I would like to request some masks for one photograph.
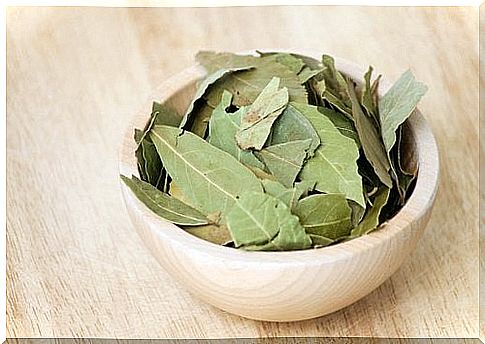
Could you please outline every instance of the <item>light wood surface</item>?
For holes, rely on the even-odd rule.
[[[142,203],[126,185],[122,184],[123,194],[129,214],[139,235],[165,270],[195,296],[223,310],[252,319],[271,321],[299,321],[318,317],[334,312],[355,302],[371,292],[393,274],[414,249],[429,220],[439,182],[439,166],[437,146],[431,130],[417,109],[407,123],[406,139],[413,142],[406,147],[413,153],[404,164],[408,165],[413,161],[419,164],[419,172],[413,193],[399,213],[387,222],[382,229],[354,240],[320,249],[285,252],[246,252],[216,245],[200,240],[157,216]],[[201,66],[195,65],[175,75],[156,88],[157,99],[175,109],[181,114],[185,113],[195,92],[195,84],[207,74]],[[134,117],[129,128],[125,133],[120,154],[120,173],[126,176],[138,175],[137,163],[134,154],[136,144],[133,139],[133,128],[143,128],[148,119],[144,108],[151,108],[149,102]],[[365,70],[348,61],[335,57],[336,68],[355,80],[363,80]],[[391,83],[383,77],[378,85],[380,97],[391,87]],[[297,53],[319,59],[321,52],[307,52],[297,51]]]
[[[24,337],[55,336],[191,338],[301,336],[475,337],[478,333],[478,45],[478,20],[476,8],[264,7],[260,8],[161,9],[59,8],[9,8],[7,23],[7,335]],[[271,323],[248,320],[220,311],[193,298],[164,272],[143,245],[130,222],[121,198],[118,179],[117,154],[127,123],[158,84],[191,64],[195,52],[201,49],[231,50],[236,51],[268,46],[298,49],[315,48],[346,58],[364,66],[370,63],[392,80],[408,67],[431,88],[420,107],[433,130],[440,150],[441,182],[434,211],[427,229],[415,252],[388,281],[361,301],[328,316],[296,323]]]

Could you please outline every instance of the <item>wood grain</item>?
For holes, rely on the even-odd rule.
[[[475,337],[478,333],[478,84],[477,9],[465,8],[282,7],[251,8],[116,9],[108,8],[9,8],[7,20],[7,335],[25,337],[54,336],[193,338],[303,336]],[[363,66],[370,63],[392,80],[408,67],[431,88],[420,106],[437,138],[440,154],[442,182],[428,229],[414,254],[386,283],[361,301],[333,314],[318,319],[294,323],[270,323],[242,319],[199,302],[178,286],[158,265],[144,247],[130,223],[120,196],[117,172],[117,153],[127,123],[157,84],[191,64],[195,52],[201,49],[232,50],[236,51],[269,46],[295,49],[316,48],[352,60]]]

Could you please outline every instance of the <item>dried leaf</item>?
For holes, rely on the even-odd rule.
[[[285,88],[279,89],[280,78],[274,77],[263,90],[251,105],[243,116],[241,122],[241,127],[236,136],[236,140],[239,146],[243,149],[253,149],[260,150],[265,143],[270,133],[273,123],[283,111],[288,103],[288,90]]]
[[[356,96],[354,86],[352,81],[348,80],[349,92],[352,102],[352,108],[355,125],[365,156],[373,168],[376,174],[382,182],[388,187],[392,187],[392,181],[388,171],[390,168],[390,163],[377,128],[373,124],[371,118],[364,114]]]
[[[306,162],[299,176],[301,180],[316,181],[316,189],[322,192],[329,193],[340,193],[345,194],[348,199],[353,200],[365,208],[361,176],[358,174],[357,161],[359,155],[359,151],[357,146],[353,140],[341,134],[340,132],[328,118],[320,113],[316,107],[299,103],[297,106],[317,131],[321,141],[320,147],[315,151],[315,155]]]
[[[181,225],[189,226],[209,224],[206,216],[197,210],[178,200],[162,192],[151,185],[140,180],[133,175],[131,179],[122,175],[120,176],[123,181],[137,197],[141,201],[151,210],[157,215],[170,222]]]
[[[209,143],[225,151],[235,157],[239,161],[246,165],[253,166],[263,170],[265,169],[265,165],[254,156],[253,152],[240,149],[236,142],[236,133],[240,130],[242,118],[247,111],[244,106],[234,113],[227,113],[225,110],[231,106],[232,95],[229,92],[225,91],[222,96],[221,101],[212,114],[209,124]]]
[[[361,236],[367,234],[379,226],[379,217],[382,209],[387,203],[389,197],[390,189],[386,187],[382,187],[376,194],[374,200],[373,205],[368,211],[359,225],[352,230],[351,235],[354,237]]]
[[[349,234],[351,229],[351,210],[344,195],[340,194],[316,194],[304,198],[297,203],[294,212],[299,218],[301,223],[307,233],[320,236],[334,240],[340,238]]]
[[[269,146],[256,153],[258,157],[262,160],[268,169],[277,179],[280,182],[286,187],[292,187],[295,180],[302,167],[304,161],[307,156],[307,152],[312,141],[311,139],[292,141],[284,143]]]
[[[247,191],[263,192],[261,184],[255,175],[229,154],[213,146],[201,138],[189,132],[180,133],[180,129],[167,126],[155,126],[151,131],[150,136],[163,160],[165,167],[173,179],[186,196],[190,198],[197,207],[206,213],[210,213],[219,211],[223,214],[232,207],[238,196]]]
[[[226,216],[227,223],[236,247],[241,247],[246,250],[262,250],[266,251],[303,249],[311,246],[311,240],[299,222],[297,217],[291,213],[288,207],[281,201],[267,194],[250,192],[241,197],[230,212]]]

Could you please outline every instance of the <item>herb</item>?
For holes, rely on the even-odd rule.
[[[296,54],[263,51],[256,56],[226,53],[200,52],[195,58],[209,73],[199,83],[193,98],[183,116],[164,104],[154,103],[151,114],[143,130],[135,129],[136,156],[140,178],[120,176],[137,198],[158,216],[178,225],[192,235],[215,244],[251,251],[284,251],[323,247],[367,234],[380,227],[403,206],[412,191],[419,169],[414,150],[414,140],[406,121],[427,89],[407,70],[383,97],[378,97],[379,76],[372,80],[373,67],[369,67],[362,80],[353,80],[338,70],[335,60],[330,55],[323,55],[321,61]]]

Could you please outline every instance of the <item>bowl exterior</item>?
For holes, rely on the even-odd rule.
[[[292,261],[289,255],[287,261],[260,260],[242,261],[221,255],[184,245],[175,237],[164,235],[167,231],[183,231],[171,224],[161,220],[158,224],[145,217],[143,206],[127,188],[122,187],[129,214],[136,229],[145,244],[164,269],[184,287],[198,298],[223,310],[252,319],[270,321],[297,321],[322,316],[347,306],[362,298],[376,288],[394,273],[415,247],[422,234],[430,215],[429,210],[418,220],[408,223],[399,234],[377,244],[362,243],[361,249],[356,251],[347,251],[343,249],[327,258],[325,249],[311,250],[314,256]],[[177,235],[191,235],[184,232]]]
[[[206,302],[226,311],[253,319],[271,321],[294,321],[318,317],[338,310],[357,301],[375,289],[395,272],[415,247],[429,219],[438,183],[438,153],[434,138],[420,111],[415,111],[409,122],[416,142],[419,164],[419,174],[414,192],[402,210],[384,226],[368,235],[336,245],[319,249],[288,252],[247,252],[215,245],[192,236],[180,228],[159,218],[148,210],[122,182],[121,187],[126,206],[134,226],[143,241],[160,264],[172,277],[193,294]],[[181,112],[185,111],[187,95],[193,94],[195,81],[200,79],[206,73],[199,67],[191,67],[166,82],[155,91],[160,102],[168,101]],[[147,115],[141,114],[136,117],[125,138],[120,154],[120,172],[125,175],[137,174],[132,136],[132,126],[142,127]],[[343,59],[336,59],[337,67],[345,73],[356,79],[361,79],[364,71]],[[382,79],[379,90],[381,94],[391,86]]]

